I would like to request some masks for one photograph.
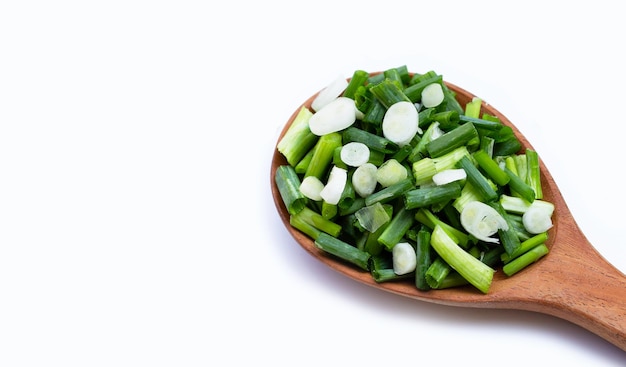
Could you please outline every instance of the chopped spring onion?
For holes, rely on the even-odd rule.
[[[517,214],[522,214],[526,212],[531,206],[542,207],[551,215],[554,209],[554,204],[550,202],[542,200],[535,200],[531,203],[519,197],[512,196],[504,194],[500,196],[499,202],[507,212]]]
[[[452,239],[440,226],[436,225],[432,233],[431,240],[431,245],[443,260],[447,263],[471,284],[484,293],[488,293],[493,277],[495,271],[490,267],[473,256],[455,243]]]
[[[371,272],[375,282],[412,280],[418,290],[440,289],[470,284],[487,294],[497,265],[509,276],[547,254],[546,242],[555,206],[541,198],[540,163],[537,153],[529,149],[524,152],[512,129],[482,109],[487,105],[478,97],[461,107],[453,92],[434,71],[410,76],[405,66],[374,75],[358,69],[351,79],[337,78],[313,99],[312,107],[302,106],[277,147],[289,164],[277,170],[275,180],[289,214],[291,225],[315,241],[317,247]]]
[[[320,194],[324,187],[324,183],[315,176],[306,176],[302,181],[299,188],[301,193],[308,198],[315,201],[321,201],[322,197]]]
[[[378,202],[370,206],[366,206],[358,210],[355,214],[356,218],[361,226],[366,230],[371,233],[376,232],[378,229],[391,220],[390,216],[381,203]]]
[[[356,109],[354,100],[344,97],[339,97],[326,105],[310,117],[309,122],[309,128],[313,134],[320,136],[333,132],[341,131],[354,124],[356,120]]]
[[[360,196],[364,198],[370,195],[375,191],[377,184],[377,172],[378,168],[374,164],[370,163],[365,163],[355,169],[351,179],[352,185],[356,193]]]
[[[307,153],[315,144],[319,137],[311,132],[309,126],[309,120],[313,113],[305,107],[301,107],[292,124],[288,129],[277,145],[277,150],[284,155],[291,166],[295,166]]]
[[[423,88],[421,95],[421,102],[425,108],[430,108],[435,107],[439,105],[443,102],[444,98],[444,93],[441,84],[437,83],[433,83]]]
[[[369,260],[372,256],[366,252],[361,250],[354,246],[325,233],[322,232],[314,242],[317,248],[343,259],[355,265],[364,270],[369,271]]]
[[[447,169],[437,173],[432,177],[433,182],[437,185],[443,185],[452,182],[457,181],[461,181],[466,179],[467,175],[464,169],[459,168],[457,169]]]
[[[363,143],[359,142],[350,142],[342,146],[340,153],[340,158],[346,165],[354,167],[358,167],[368,162],[370,155],[370,151],[367,145]]]
[[[296,214],[306,207],[306,197],[301,193],[299,189],[301,182],[293,167],[288,165],[278,167],[276,171],[274,179],[282,199],[289,213],[292,215]]]
[[[319,111],[325,106],[339,97],[342,93],[348,86],[348,82],[345,77],[339,76],[322,90],[314,100],[311,105],[311,108],[315,111]]]
[[[347,170],[333,165],[330,172],[329,177],[323,189],[321,190],[320,195],[324,201],[330,204],[336,205],[340,200],[346,184],[347,180]]]
[[[423,133],[419,127],[418,111],[413,103],[405,101],[399,101],[390,106],[384,116],[382,127],[384,137],[400,146],[408,145],[418,132]]]
[[[538,234],[546,231],[552,227],[553,225],[551,218],[553,211],[548,207],[544,206],[532,205],[523,213],[522,220],[525,229],[532,234]]]
[[[461,223],[464,229],[478,239],[482,241],[493,243],[499,243],[499,239],[491,236],[497,233],[499,229],[508,229],[508,225],[505,219],[492,207],[480,201],[473,201],[464,205],[460,218]]]
[[[384,162],[378,169],[376,174],[376,178],[378,182],[384,187],[388,187],[405,179],[408,177],[408,173],[407,168],[400,163],[395,159],[392,158]]]
[[[503,271],[507,276],[511,276],[520,271],[529,265],[537,261],[544,256],[549,253],[548,247],[544,244],[540,244],[522,255],[503,266]]]
[[[406,242],[400,242],[395,245],[392,249],[393,266],[394,272],[398,275],[402,275],[407,274],[412,272],[416,269],[417,261],[416,251],[410,243]]]

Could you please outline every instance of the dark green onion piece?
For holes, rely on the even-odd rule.
[[[369,260],[371,255],[366,252],[361,250],[356,247],[325,233],[321,233],[315,241],[316,247],[328,253],[336,256],[353,264],[366,271],[369,271]]]
[[[452,270],[449,264],[447,264],[441,257],[437,257],[432,263],[425,273],[425,279],[429,287],[435,289],[439,289],[443,281],[448,275]]]
[[[325,176],[329,169],[335,152],[335,148],[342,146],[342,137],[340,133],[335,132],[321,136],[315,145],[313,155],[306,171],[305,176],[314,176],[323,181],[325,181]]]
[[[415,273],[415,284],[418,289],[425,291],[431,289],[426,279],[426,273],[432,262],[431,256],[430,233],[431,232],[422,227],[417,233],[416,246],[416,251],[417,263]]]
[[[386,203],[402,196],[408,191],[415,187],[413,183],[412,178],[409,177],[405,179],[387,187],[375,192],[365,198],[365,204],[369,206],[377,202]]]
[[[501,246],[494,246],[496,247],[492,247],[483,254],[481,259],[480,260],[487,265],[491,267],[495,267],[501,263],[501,256],[505,251],[503,247]]]
[[[406,209],[401,207],[399,211],[393,216],[390,222],[378,238],[378,242],[385,246],[390,251],[402,238],[405,234],[412,226],[415,220],[414,217],[414,213]]]
[[[377,126],[382,126],[382,122],[387,109],[384,106],[379,100],[373,98],[372,102],[364,113],[364,116],[362,120],[365,123],[371,124]]]
[[[289,165],[283,165],[278,167],[275,173],[275,182],[285,206],[290,214],[294,215],[302,211],[306,206],[308,199],[301,193],[299,189],[301,182],[293,167]]]
[[[354,171],[350,170],[348,176],[347,180],[343,191],[340,197],[340,199],[337,205],[339,209],[344,210],[344,211],[350,208],[353,204],[356,199],[356,193],[353,186],[352,181],[352,175]]]
[[[506,264],[503,268],[504,273],[508,276],[510,276],[520,271],[529,265],[537,261],[542,257],[548,254],[549,250],[545,244],[541,244],[536,246],[527,252]]]
[[[441,129],[446,130],[450,130],[458,127],[460,119],[458,112],[449,110],[447,111],[437,112],[430,115],[429,117],[431,121],[439,122]]]
[[[531,204],[535,199],[535,192],[532,187],[528,185],[525,181],[516,174],[506,167],[504,167],[504,171],[506,172],[510,179],[508,185],[512,191],[513,191],[522,198]]]
[[[445,203],[460,196],[461,192],[461,187],[460,183],[455,181],[443,185],[422,187],[411,190],[405,193],[404,198],[405,208],[409,209],[413,209],[430,206],[436,204]]]
[[[460,168],[464,169],[467,175],[467,181],[471,183],[472,187],[488,202],[496,200],[498,198],[498,194],[495,190],[492,185],[488,180],[478,169],[472,162],[468,157],[464,156],[459,160],[458,165]]]
[[[427,153],[433,158],[438,157],[450,152],[462,146],[467,145],[469,150],[473,146],[479,146],[480,138],[478,132],[472,123],[466,123],[456,128],[429,142],[426,146]]]
[[[348,98],[355,99],[355,94],[359,87],[363,86],[367,81],[369,77],[369,73],[363,70],[355,70],[351,79],[350,80],[348,85],[344,91],[343,96]]]
[[[497,184],[501,186],[505,185],[509,182],[510,178],[500,167],[497,162],[492,159],[486,151],[482,150],[479,150],[475,152],[474,151],[473,156],[481,169]]]
[[[371,87],[370,90],[375,97],[382,103],[382,105],[388,108],[392,105],[398,102],[404,101],[411,102],[411,100],[406,96],[401,88],[394,82],[390,80],[386,79],[381,82]]]
[[[502,129],[503,125],[499,122],[484,119],[476,118],[469,117],[465,115],[460,115],[459,119],[461,123],[467,123],[471,122],[475,127],[476,129],[490,131],[494,132],[498,132]]]
[[[353,142],[361,142],[371,149],[388,154],[389,153],[393,153],[399,149],[398,145],[390,140],[383,137],[358,128],[353,126],[343,130],[342,136],[344,143]]]
[[[517,251],[509,255],[510,254],[505,253],[501,254],[501,259],[505,264],[516,258],[521,255],[535,247],[541,244],[546,242],[548,238],[547,232],[543,232],[533,236],[521,242],[520,246]]]

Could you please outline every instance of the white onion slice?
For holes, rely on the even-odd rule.
[[[457,169],[447,169],[437,173],[432,177],[433,182],[437,185],[443,185],[452,182],[466,179],[467,175],[465,170],[461,168]]]
[[[402,101],[401,102],[397,102],[390,106],[383,117],[382,128],[384,137],[401,146],[408,145],[418,132],[420,133],[418,112],[414,104],[410,102]]]
[[[310,117],[309,122],[309,127],[312,133],[319,136],[342,130],[352,125],[356,120],[356,109],[354,100],[344,97],[339,97],[326,105],[321,109]]]
[[[368,162],[370,155],[370,150],[368,146],[363,143],[359,142],[349,142],[342,147],[340,153],[340,158],[346,165],[354,167],[358,167]]]
[[[392,260],[394,272],[398,275],[402,275],[407,274],[415,270],[417,262],[417,257],[416,252],[412,245],[406,242],[400,242],[395,245],[392,249]]]
[[[324,187],[323,182],[314,176],[306,176],[302,181],[300,185],[300,192],[306,197],[312,200],[321,202],[322,198],[320,194]]]
[[[340,76],[333,81],[318,93],[317,97],[314,100],[311,105],[311,107],[314,111],[318,111],[341,95],[348,85],[347,79]]]
[[[422,90],[421,97],[421,101],[425,108],[430,108],[435,107],[442,103],[444,99],[444,95],[442,87],[439,83],[432,83],[427,86]]]
[[[352,184],[355,191],[358,195],[362,197],[366,197],[372,194],[376,188],[377,182],[376,174],[378,168],[374,164],[370,163],[366,163],[356,168],[352,176]]]
[[[336,166],[333,166],[330,172],[329,177],[326,184],[322,190],[321,189],[320,195],[324,201],[330,204],[334,205],[338,204],[347,181],[347,170]]]
[[[508,225],[505,219],[492,207],[480,201],[473,201],[466,204],[463,208],[460,217],[461,224],[466,231],[478,239],[482,241],[494,243],[499,243],[499,238],[490,237],[500,229],[508,230]]]
[[[551,218],[552,212],[549,208],[550,207],[534,205],[531,204],[529,208],[524,213],[522,217],[522,222],[525,228],[529,233],[533,234],[537,234],[542,233],[550,229],[553,225]]]

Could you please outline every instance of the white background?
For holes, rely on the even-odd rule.
[[[277,215],[270,191],[270,161],[279,131],[299,104],[339,75],[349,77],[355,69],[377,71],[403,65],[416,72],[434,71],[483,98],[512,120],[537,149],[561,189],[579,226],[600,252],[622,272],[626,270],[626,240],[623,234],[624,101],[623,86],[626,76],[623,36],[626,28],[618,1],[539,2],[433,1],[286,2],[270,1],[108,1],[14,1],[0,4],[0,366],[80,366],[421,365],[429,363],[520,366],[524,365],[617,366],[626,363],[624,352],[579,327],[551,317],[527,312],[454,308],[423,303],[384,293],[346,279],[310,257],[288,235]]]

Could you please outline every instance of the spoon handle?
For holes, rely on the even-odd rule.
[[[561,223],[558,236],[554,241],[559,243],[554,248],[555,255],[546,257],[546,264],[541,267],[542,271],[537,273],[536,279],[531,280],[535,291],[531,304],[525,304],[524,309],[542,312],[565,319],[590,331],[626,351],[626,277],[596,251],[573,221],[566,225]]]

